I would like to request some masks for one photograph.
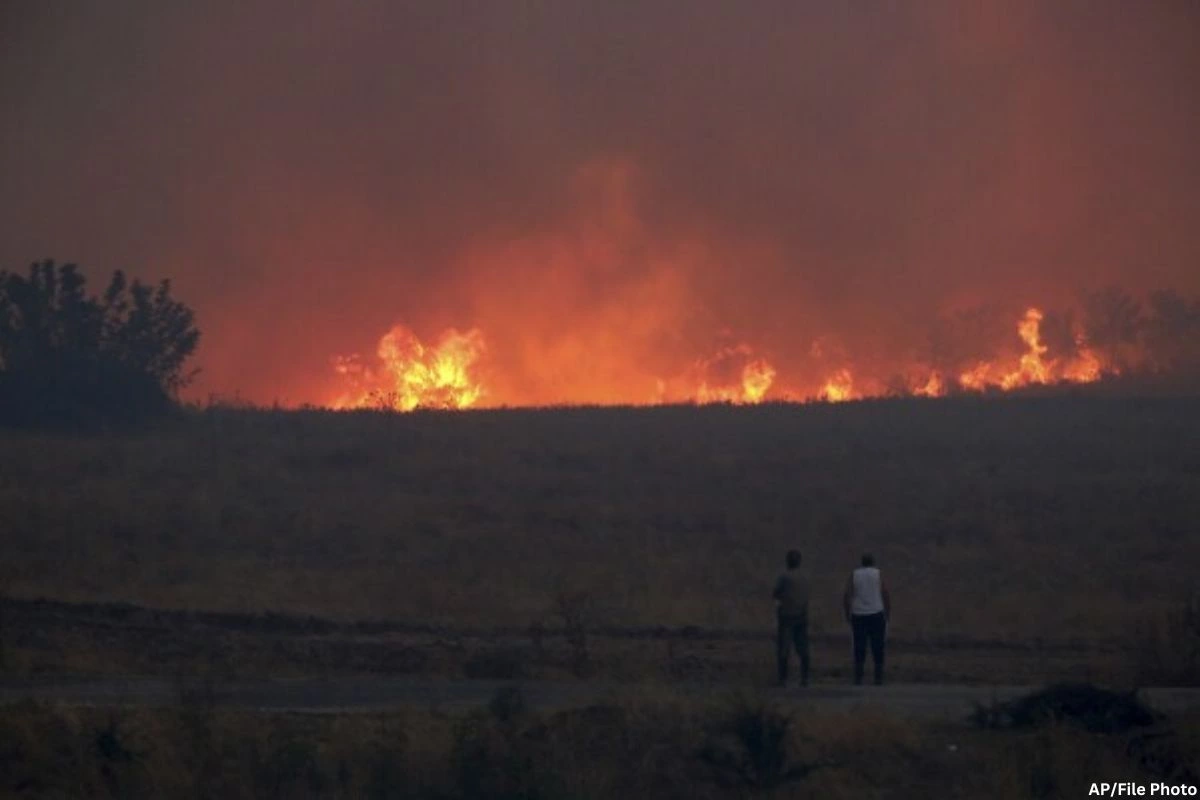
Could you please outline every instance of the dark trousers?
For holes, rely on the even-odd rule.
[[[885,653],[885,645],[887,621],[884,612],[866,615],[851,615],[851,622],[853,637],[854,677],[855,684],[861,684],[863,678],[865,657],[868,644],[870,645],[874,663],[874,678],[876,684],[882,684]]]
[[[807,685],[809,676],[810,660],[807,617],[778,617],[777,638],[777,654],[778,680],[781,685],[786,683],[790,651],[794,648],[799,658],[801,670],[801,683]]]

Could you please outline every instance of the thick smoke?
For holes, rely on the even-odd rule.
[[[930,365],[945,370],[1021,347],[1013,327],[1028,305],[1044,308],[1043,339],[1052,353],[1079,349],[1079,329],[1121,369],[1176,369],[1196,362],[1200,241],[1200,5],[1184,2],[776,3],[558,2],[536,3],[253,2],[171,3],[112,0],[101,4],[8,3],[0,11],[0,262],[11,269],[43,256],[174,280],[179,295],[196,307],[204,334],[197,397],[216,393],[259,401],[322,402],[336,390],[331,358],[366,352],[397,322],[432,341],[447,327],[482,330],[488,342],[486,369],[494,397],[505,402],[649,401],[720,354],[745,345],[778,369],[777,385],[805,394],[844,367],[886,386]]]

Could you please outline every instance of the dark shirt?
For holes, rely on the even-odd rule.
[[[778,616],[788,618],[807,618],[809,599],[809,582],[806,574],[798,569],[784,572],[777,580],[773,594],[778,604]]]

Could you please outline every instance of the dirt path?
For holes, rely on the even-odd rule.
[[[576,681],[579,654],[561,628],[480,628],[416,625],[394,620],[346,622],[299,616],[170,610],[111,603],[85,603],[0,597],[0,625],[5,662],[12,675],[169,675],[200,673],[229,677],[350,678],[367,675],[434,681],[454,679],[554,681]],[[944,637],[889,640],[890,675],[898,684],[971,685],[1035,685],[1064,682],[1095,682],[1110,685],[1135,685],[1140,668],[1129,643],[1117,641],[1014,641]],[[587,675],[596,682],[732,685],[766,681],[774,672],[774,630],[769,626],[751,630],[683,628],[600,627],[587,631]],[[848,633],[844,630],[811,634],[815,682],[842,687],[849,679]]]
[[[699,698],[721,698],[747,686],[683,684],[667,686],[584,682],[461,680],[380,677],[233,682],[205,684],[150,677],[0,680],[0,706],[28,700],[95,706],[172,706],[187,702],[260,711],[319,713],[367,713],[418,707],[453,711],[485,705],[503,688],[519,685],[528,704],[537,708],[573,707],[637,696],[668,693]],[[902,684],[879,687],[819,685],[770,691],[774,696],[798,707],[824,711],[848,711],[866,708],[917,718],[962,719],[976,704],[1011,699],[1039,688],[1016,686],[979,687],[931,684]],[[1200,688],[1161,688],[1141,690],[1143,699],[1159,710],[1168,713],[1200,708]]]

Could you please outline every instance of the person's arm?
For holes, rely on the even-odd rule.
[[[773,598],[778,605],[784,590],[784,577],[780,576],[777,580],[772,595]]]
[[[881,584],[881,592],[884,609],[885,621],[890,621],[891,611],[890,594],[881,574],[880,582]]]
[[[844,616],[847,622],[850,622],[853,591],[853,573],[847,580],[843,596],[843,606]]]

